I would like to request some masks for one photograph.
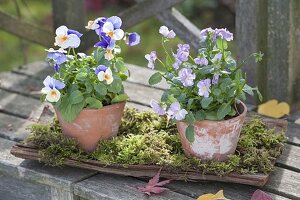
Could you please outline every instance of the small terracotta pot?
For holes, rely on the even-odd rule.
[[[186,139],[185,132],[188,125],[187,123],[180,121],[177,122],[177,127],[184,152],[188,158],[192,156],[200,158],[202,160],[209,160],[224,161],[228,159],[228,155],[234,154],[238,143],[241,130],[243,124],[246,116],[247,108],[244,103],[240,102],[237,106],[238,110],[240,114],[236,117],[230,119],[219,121],[204,120],[194,122],[194,128],[195,140],[191,143]]]
[[[89,152],[94,150],[97,146],[99,140],[111,139],[113,137],[117,135],[121,121],[122,116],[124,111],[125,102],[126,101],[110,105],[109,105],[99,109],[83,109],[73,122],[68,123],[63,120],[60,112],[56,109],[55,109],[57,117],[59,121],[61,127],[64,134],[68,136],[76,139],[84,150]]]

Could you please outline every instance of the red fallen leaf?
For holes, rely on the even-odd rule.
[[[151,179],[149,181],[145,186],[141,187],[137,187],[137,190],[141,192],[145,193],[150,196],[152,194],[150,193],[158,194],[163,192],[164,191],[168,190],[168,188],[161,187],[170,182],[170,180],[167,180],[159,182],[160,173],[161,169],[160,169],[156,175]]]
[[[251,200],[273,200],[273,199],[270,195],[266,193],[261,190],[257,189],[253,194],[251,198]]]

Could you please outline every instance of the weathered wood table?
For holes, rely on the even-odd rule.
[[[27,126],[33,123],[40,114],[42,106],[39,100],[39,94],[37,93],[42,87],[42,82],[47,75],[52,73],[52,69],[45,62],[36,62],[17,69],[10,72],[0,73],[0,200],[17,200],[27,199],[48,200],[61,199],[65,200],[92,199],[149,199],[146,195],[140,193],[133,189],[135,186],[139,186],[145,184],[147,180],[108,174],[100,173],[94,171],[68,167],[58,168],[46,167],[39,163],[34,161],[25,160],[15,157],[10,154],[10,148],[15,142],[23,140],[28,134]],[[300,118],[300,112],[291,115],[288,119],[288,139],[284,153],[277,162],[275,169],[270,178],[266,186],[261,189],[269,193],[276,199],[300,199],[300,125],[294,123],[295,119]],[[252,193],[258,188],[239,184],[233,184],[214,182],[197,182],[197,183],[178,181],[174,181],[167,186],[171,190],[159,195],[150,196],[150,199],[194,199],[202,194],[209,193],[214,193],[223,188],[226,197],[235,200],[249,200]],[[135,107],[140,110],[148,110],[150,98],[158,99],[167,86],[164,82],[154,87],[150,87],[147,83],[148,78],[153,72],[151,70],[131,65],[127,65],[131,71],[131,76],[125,84],[125,90],[131,99],[127,105]]]

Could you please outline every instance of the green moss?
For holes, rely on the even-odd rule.
[[[100,141],[96,150],[92,153],[88,154],[81,150],[76,141],[61,134],[61,130],[56,119],[51,124],[45,125],[35,124],[31,129],[32,134],[27,138],[26,142],[37,146],[41,157],[41,161],[48,165],[55,166],[61,166],[66,158],[70,158],[78,160],[89,159],[93,159],[105,164],[117,164],[130,165],[134,164],[153,165],[158,165],[163,166],[172,170],[184,170],[193,169],[204,174],[209,173],[221,175],[227,174],[231,172],[235,172],[243,174],[248,173],[269,173],[273,168],[274,160],[281,154],[285,138],[283,134],[275,134],[274,130],[267,128],[260,118],[253,118],[250,123],[245,124],[242,130],[240,140],[235,154],[231,156],[226,162],[208,161],[202,161],[196,158],[187,158],[182,151],[181,144],[177,134],[176,126],[173,124],[169,124],[166,118],[160,117],[151,112],[138,112],[134,109],[127,108],[124,115],[120,128],[119,135],[111,140]]]

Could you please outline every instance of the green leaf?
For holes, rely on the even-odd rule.
[[[89,82],[85,82],[86,92],[89,93],[93,90],[93,85]]]
[[[231,106],[227,103],[223,103],[219,108],[217,112],[217,118],[220,120],[224,119],[225,116],[229,114],[231,110]]]
[[[218,48],[224,50],[228,48],[228,46],[227,41],[219,37],[218,37],[216,41],[216,44]]]
[[[207,108],[213,100],[213,98],[211,97],[206,98],[208,97],[204,97],[203,99],[202,97],[201,104],[202,109],[203,108]]]
[[[204,120],[206,116],[204,111],[202,110],[200,110],[195,113],[195,118],[197,121],[200,120]]]
[[[210,120],[218,120],[217,113],[218,112],[212,111],[207,113],[206,114],[205,119]]]
[[[221,90],[219,88],[215,88],[215,90],[214,88],[212,92],[214,96],[219,97],[217,96],[221,95]]]
[[[79,72],[81,73],[76,74],[75,78],[77,79],[75,80],[84,81],[85,81],[87,76],[87,73],[83,72]]]
[[[94,53],[94,57],[98,64],[104,57],[105,51],[105,50],[101,48],[97,48],[93,53]]]
[[[149,79],[149,84],[152,85],[159,83],[162,79],[161,73],[159,72],[157,72],[153,74]]]
[[[206,65],[208,66],[205,66],[201,68],[200,68],[199,72],[200,70],[201,74],[205,75],[208,74],[212,73],[214,71],[214,67],[210,65]]]
[[[259,100],[262,101],[263,100],[263,96],[262,95],[258,89],[257,87],[256,90]]]
[[[86,98],[85,102],[87,103],[89,108],[93,108],[98,109],[102,107],[103,107],[102,102],[97,99],[93,97],[90,97]]]
[[[102,83],[98,83],[97,85],[94,85],[94,88],[97,93],[101,96],[105,96],[107,93],[107,89],[106,85]]]
[[[194,116],[192,112],[190,112],[186,115],[185,120],[190,124],[192,124],[196,121]]]
[[[126,74],[120,73],[119,74],[119,75],[122,81],[126,81],[128,77]]]
[[[111,103],[116,103],[120,102],[125,101],[129,98],[128,95],[124,94],[119,94],[121,95],[116,95],[111,101]]]
[[[195,139],[194,134],[194,126],[193,125],[189,125],[186,129],[186,130],[185,134],[188,141],[190,142],[194,142]]]
[[[115,63],[114,65],[118,72],[120,72],[124,73],[128,70],[127,69],[124,62],[122,60],[118,59]]]
[[[79,103],[75,104],[71,104],[70,101],[70,97],[67,96],[62,99],[61,100],[60,105],[59,103],[58,109],[60,112],[64,121],[69,122],[71,122],[76,118],[83,108],[85,104],[84,100]]]
[[[231,110],[228,115],[231,116],[235,116],[236,114],[236,110],[235,109],[231,107]]]
[[[83,94],[78,90],[73,91],[70,95],[69,98],[71,104],[77,104],[83,101],[84,99]]]
[[[122,89],[122,81],[119,79],[114,79],[114,81],[110,84],[107,86],[108,91],[117,94],[115,93],[119,93]]]
[[[252,96],[254,95],[253,90],[253,88],[246,84],[245,83],[243,90],[243,91]]]

